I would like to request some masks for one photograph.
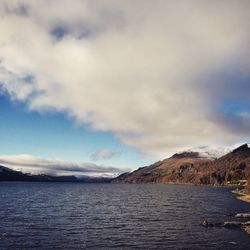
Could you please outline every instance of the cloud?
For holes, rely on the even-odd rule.
[[[67,162],[62,160],[54,159],[50,159],[29,155],[18,155],[8,156],[2,155],[0,158],[0,164],[10,167],[14,169],[23,171],[24,172],[28,172],[36,174],[39,173],[43,173],[55,175],[74,175],[79,176],[83,175],[96,176],[115,176],[121,173],[128,171],[128,169],[119,169],[114,167],[97,165],[92,163],[72,162]]]
[[[245,115],[237,112],[229,113],[224,110],[225,103],[244,101],[250,104],[249,65],[250,38],[249,29],[250,17],[249,12],[250,2],[246,0],[233,1],[229,0],[216,1],[192,0],[183,1],[143,0],[134,1],[96,0],[75,1],[59,0],[49,1],[39,0],[35,1],[21,0],[10,1],[0,0],[0,47],[1,53],[0,80],[2,87],[13,99],[27,102],[29,109],[44,112],[51,109],[57,112],[65,112],[79,123],[88,124],[92,130],[112,132],[125,144],[138,148],[142,153],[162,156],[194,146],[207,145],[226,145],[246,140],[250,131],[249,119],[250,107],[245,111]],[[32,77],[32,81],[27,81],[28,76]]]
[[[117,152],[112,151],[108,149],[104,149],[106,148],[102,149],[101,149],[96,152],[93,155],[92,153],[92,158],[95,162],[97,160],[110,159],[119,155],[119,153]]]
[[[219,147],[199,146],[201,147],[192,148],[186,151],[191,152],[198,152],[200,157],[203,157],[213,159],[221,157],[232,151],[240,145],[235,146]]]

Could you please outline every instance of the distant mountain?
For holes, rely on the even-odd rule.
[[[191,184],[198,184],[221,185],[234,184],[242,182],[246,179],[246,173],[250,168],[250,149],[246,143],[231,152],[217,159],[203,157],[197,152],[184,152],[175,154],[171,157],[162,161],[157,162],[149,166],[140,168],[129,174],[119,176],[112,181],[115,183],[168,183]]]
[[[25,181],[29,181],[36,177],[26,174],[25,174],[19,171],[16,171],[6,167],[2,166],[0,166],[0,181],[18,181],[22,180]]]
[[[74,176],[60,176],[40,175],[34,175],[22,173],[21,171],[16,171],[11,169],[4,166],[0,166],[0,181],[23,181],[44,182],[71,182],[92,183],[104,183],[111,182],[112,178],[96,177],[83,176],[78,178]]]

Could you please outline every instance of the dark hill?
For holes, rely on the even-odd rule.
[[[6,167],[2,166],[0,166],[0,181],[22,181],[43,182],[71,182],[92,183],[104,183],[111,182],[111,178],[97,177],[82,176],[81,178],[78,178],[74,176],[53,176],[41,174],[42,175],[34,175],[22,173],[21,171],[16,171]]]

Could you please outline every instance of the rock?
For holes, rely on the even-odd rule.
[[[237,218],[250,218],[250,213],[238,213],[234,216]]]
[[[219,227],[232,228],[239,228],[243,230],[247,233],[250,234],[250,221],[243,222],[237,221],[226,221],[223,223],[217,222],[219,223],[210,223],[206,220],[204,220],[201,224],[202,226],[207,228],[208,227]],[[246,218],[244,217],[238,217],[241,218]]]
[[[207,220],[205,220],[202,222],[202,226],[207,227],[209,226],[209,224]]]
[[[201,224],[202,226],[207,227],[221,227],[224,225],[221,223],[210,223],[206,220],[204,220]]]
[[[231,221],[227,221],[223,223],[218,222],[216,223],[210,223],[206,220],[204,220],[201,224],[202,226],[207,227],[223,227],[230,228],[237,227],[246,226],[250,226],[250,221],[246,222]]]
[[[248,222],[243,222],[242,225],[245,226],[250,226],[250,221],[246,221]]]
[[[247,226],[243,227],[244,231],[249,234],[250,234],[250,226]]]

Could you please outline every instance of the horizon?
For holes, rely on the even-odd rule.
[[[113,0],[105,1],[77,0],[73,2],[65,0],[43,1],[14,0],[14,1],[0,0],[0,128],[0,164],[24,172],[54,174],[77,174],[95,176],[115,176],[169,157],[175,153],[192,150],[219,156],[242,144],[250,142],[250,56],[249,11],[250,1],[187,1],[183,4],[172,1],[135,1],[118,2]]]
[[[21,155],[19,156],[0,156],[0,168],[2,167],[7,168],[11,170],[18,171],[25,174],[38,175],[46,175],[54,177],[60,177],[73,176],[80,180],[82,178],[100,178],[115,179],[121,175],[128,173],[132,173],[142,167],[133,170],[129,169],[120,169],[119,173],[116,168],[103,166],[102,169],[96,169],[97,166],[94,164],[90,164],[87,169],[87,163],[82,164],[82,163],[63,162],[63,161],[52,159],[45,159],[34,157],[36,159],[42,161],[39,165],[35,159],[34,163],[20,161],[20,157],[26,158],[26,161],[32,156],[26,155]],[[200,152],[197,148],[192,151],[191,150],[178,152],[166,159],[169,159],[177,155],[185,153],[198,153],[198,157],[214,161],[236,150],[246,146],[250,149],[250,143],[243,143],[245,144],[238,145],[231,148],[225,148],[219,150],[213,151],[204,151],[204,146]],[[20,169],[20,165],[24,165],[25,172],[23,172],[22,167]],[[16,157],[19,161],[15,163]],[[148,166],[142,166],[145,167],[149,167],[151,164]],[[39,172],[39,167],[42,169]],[[44,164],[43,161],[47,161]],[[34,167],[38,169],[34,170]],[[159,161],[166,160],[163,159]],[[151,163],[153,164],[157,162]],[[112,174],[110,173],[115,172]]]

